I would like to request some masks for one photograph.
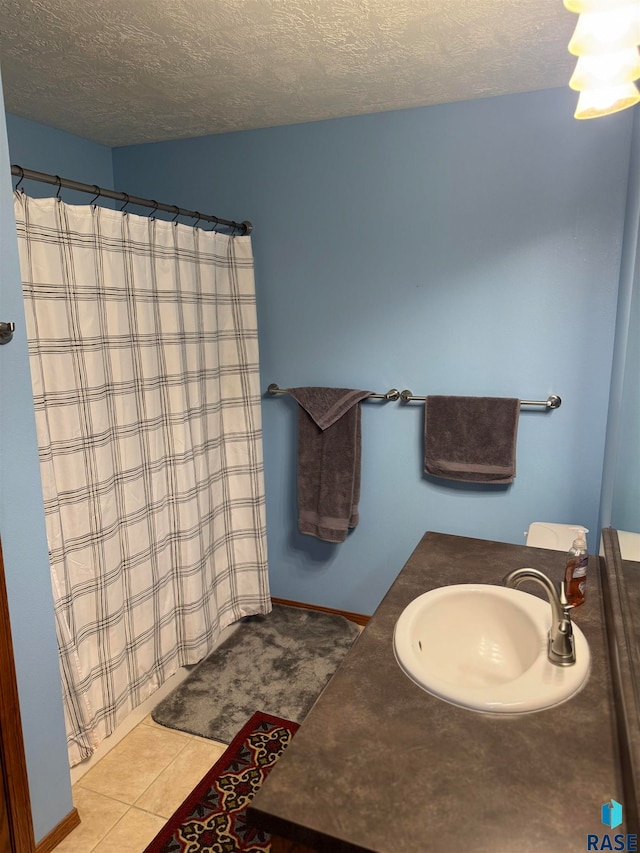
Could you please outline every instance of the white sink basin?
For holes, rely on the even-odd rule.
[[[484,713],[517,714],[542,710],[566,701],[583,687],[589,675],[590,655],[586,638],[577,625],[573,625],[576,661],[572,666],[558,666],[550,663],[547,656],[548,636],[552,613],[549,602],[521,590],[482,584],[463,584],[434,589],[414,599],[399,616],[394,633],[394,649],[397,661],[406,675],[427,692],[455,705]]]

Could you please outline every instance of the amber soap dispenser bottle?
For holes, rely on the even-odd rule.
[[[586,576],[588,561],[587,545],[584,530],[578,530],[576,538],[567,554],[565,576],[566,594],[569,605],[578,606],[584,603],[586,595]]]

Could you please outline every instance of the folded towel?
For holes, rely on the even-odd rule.
[[[512,483],[516,470],[516,441],[520,404],[517,398],[428,396],[425,405],[425,472],[440,477],[459,481],[489,483]]]
[[[346,540],[348,529],[357,526],[360,490],[361,416],[359,401],[371,395],[370,391],[336,388],[306,387],[289,389],[289,394],[298,402],[298,463],[297,478],[298,524],[300,532],[325,541],[337,543]]]

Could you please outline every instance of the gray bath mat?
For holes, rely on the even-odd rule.
[[[229,743],[256,710],[301,723],[359,634],[358,626],[341,616],[274,604],[272,612],[265,616],[254,616],[243,619],[232,635],[193,670],[187,678],[153,710],[151,717],[159,724],[193,734]]]

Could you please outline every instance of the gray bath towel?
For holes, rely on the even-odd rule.
[[[349,529],[357,526],[360,491],[361,420],[360,401],[373,392],[350,389],[315,387],[290,388],[289,392],[298,404],[297,494],[298,506],[298,525],[300,532],[328,542],[339,543],[345,540]]]
[[[425,473],[443,478],[467,482],[503,484],[512,482],[516,472],[516,443],[520,404],[518,399],[512,398],[428,396],[425,405]]]

